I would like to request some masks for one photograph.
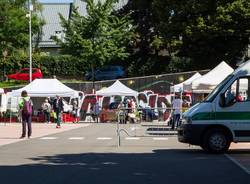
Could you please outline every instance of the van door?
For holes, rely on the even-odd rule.
[[[250,141],[250,78],[248,75],[247,77],[243,77],[239,78],[232,83],[227,89],[224,93],[220,94],[220,98],[217,103],[216,108],[215,118],[220,124],[224,124],[231,129],[235,137],[235,141]]]

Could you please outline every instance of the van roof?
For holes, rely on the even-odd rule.
[[[243,63],[236,69],[235,70],[233,73],[233,75],[243,76],[248,75],[250,75],[250,60],[247,61]]]

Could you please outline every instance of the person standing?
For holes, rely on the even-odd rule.
[[[182,104],[182,100],[180,99],[180,95],[178,94],[176,94],[175,98],[172,103],[173,112],[173,116],[172,129],[174,129],[174,128],[179,126],[180,117],[181,113]]]
[[[50,120],[51,105],[50,104],[48,100],[48,99],[47,97],[42,105],[42,109],[45,117],[45,122],[50,123],[51,123]]]
[[[94,110],[96,121],[97,124],[99,121],[100,110],[100,106],[98,100],[97,100],[94,106]]]
[[[32,134],[32,128],[31,124],[32,116],[32,108],[33,104],[29,96],[28,95],[27,90],[26,92],[25,90],[21,92],[21,97],[22,97],[19,101],[19,108],[21,112],[22,120],[22,134],[20,138],[25,138],[26,134],[26,125],[28,128],[28,138],[30,138]]]
[[[72,109],[72,115],[74,119],[73,118],[73,123],[77,123],[78,121],[78,108],[79,110],[77,100],[73,100]]]
[[[132,113],[135,113],[136,111],[136,103],[134,99],[132,98],[130,102],[131,104],[131,109]]]
[[[56,97],[53,102],[53,109],[56,114],[56,121],[57,125],[56,128],[61,128],[62,115],[63,109],[63,105],[62,98],[58,95],[56,95]]]

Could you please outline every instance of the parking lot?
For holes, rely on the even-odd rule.
[[[214,155],[205,153],[198,147],[180,143],[177,140],[176,135],[167,135],[163,136],[155,135],[145,136],[133,135],[129,136],[124,133],[121,134],[121,144],[118,148],[117,124],[64,124],[61,129],[55,129],[54,124],[33,124],[33,139],[25,139],[20,141],[17,134],[21,126],[18,124],[1,124],[0,145],[0,175],[2,183],[14,183],[18,182],[19,178],[27,178],[28,183],[117,183],[179,183],[183,182],[222,183],[243,183],[250,178],[249,172],[250,154],[249,144],[233,144],[228,154]],[[134,125],[125,125],[123,128],[127,130],[132,134]],[[13,141],[8,143],[2,143],[5,139]],[[10,130],[7,137],[2,133]],[[143,130],[137,129],[137,133]]]

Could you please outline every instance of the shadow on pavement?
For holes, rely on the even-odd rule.
[[[250,154],[250,149],[233,149],[235,150],[230,150],[226,153],[230,155],[231,154],[242,154],[242,155],[246,154]]]
[[[0,137],[0,139],[8,139],[13,140],[11,139],[15,140],[19,140],[19,137]]]
[[[28,159],[37,163],[14,166],[0,166],[0,180],[2,184],[22,183],[43,184],[91,184],[95,183],[106,184],[136,184],[140,183],[145,184],[180,184],[185,183],[190,184],[194,183],[211,184],[223,184],[244,183],[250,179],[250,176],[243,172],[223,155],[209,155],[200,150],[186,150],[182,149],[166,150],[155,150],[151,153],[93,153],[71,154],[62,154],[51,156],[41,156]]]

